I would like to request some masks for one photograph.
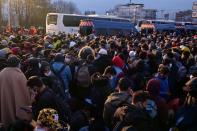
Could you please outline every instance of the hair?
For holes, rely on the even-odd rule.
[[[104,75],[111,74],[111,75],[115,75],[116,73],[115,69],[111,66],[109,66],[105,68]]]
[[[129,87],[129,83],[125,78],[121,78],[118,82],[118,86],[121,91],[127,91]]]
[[[138,102],[145,102],[149,97],[148,92],[142,91],[144,90],[140,90],[135,92],[134,92],[132,100],[132,103],[136,104]]]
[[[168,67],[162,64],[160,64],[158,68],[158,72],[165,75],[169,73],[169,71]]]
[[[33,86],[40,87],[40,89],[43,85],[43,83],[41,79],[37,76],[32,76],[28,79],[27,84],[27,86],[31,88],[35,87]]]

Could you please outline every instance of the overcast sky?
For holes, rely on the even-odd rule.
[[[160,10],[162,10],[162,9],[170,11],[179,10],[191,9],[192,7],[192,2],[197,1],[197,0],[131,0],[132,3],[141,3],[145,4],[145,8],[152,8]],[[115,5],[120,4],[125,4],[130,2],[130,0],[69,0],[72,1],[75,3],[82,13],[87,10],[95,10],[98,14],[102,14],[105,13],[106,10],[112,9]]]

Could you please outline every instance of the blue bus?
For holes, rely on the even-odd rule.
[[[166,20],[139,20],[136,26],[136,29],[140,32],[147,32],[145,33],[149,32],[158,31],[160,32],[165,31],[175,31],[176,29],[176,25],[174,21]]]
[[[108,36],[109,35],[128,35],[134,32],[138,32],[137,31],[135,27],[131,22],[127,21],[121,21],[123,22],[118,21],[114,21],[98,20],[81,20],[80,24],[79,25],[79,31],[81,35],[88,35],[93,34],[97,36],[100,35]]]
[[[185,28],[186,30],[195,31],[197,30],[197,24],[190,22],[185,22],[184,26],[185,24]]]

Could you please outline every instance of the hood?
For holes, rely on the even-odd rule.
[[[156,79],[152,79],[150,80],[149,80],[147,84],[146,89],[149,93],[151,97],[155,97],[159,95],[160,91],[160,81]]]
[[[110,103],[114,105],[118,105],[122,102],[126,100],[127,100],[128,103],[131,103],[131,98],[132,97],[128,98],[129,94],[126,92],[120,92],[122,93],[114,92],[116,93],[112,93],[109,97],[108,95],[108,98],[105,103]]]
[[[119,57],[121,56],[115,56],[112,60],[113,65],[118,66],[116,67],[123,68],[124,66],[124,61]]]

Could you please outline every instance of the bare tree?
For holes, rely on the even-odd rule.
[[[23,16],[25,15],[24,8],[24,0],[14,0],[9,3],[11,13],[12,23],[15,22],[16,25],[22,25],[24,20],[23,18],[25,18]]]
[[[76,14],[80,13],[80,12],[75,3],[71,2],[67,2],[64,0],[58,0],[53,3],[53,7],[55,11],[55,12],[60,13],[69,13],[67,14],[76,13]]]
[[[45,25],[46,17],[47,13],[51,12],[68,13],[80,13],[75,3],[71,2],[68,2],[64,0],[55,0],[57,1],[51,0],[10,0],[10,3],[8,3],[10,11],[11,21],[12,24],[17,22],[15,22],[17,18],[19,25],[25,26],[29,26],[33,25],[38,26],[43,26]],[[2,9],[2,2],[8,2],[8,0],[0,0],[0,9]],[[0,10],[0,22],[2,18],[2,10]]]
[[[4,22],[3,21],[3,10],[2,12],[4,4],[6,1],[7,0],[0,0],[0,23]]]

